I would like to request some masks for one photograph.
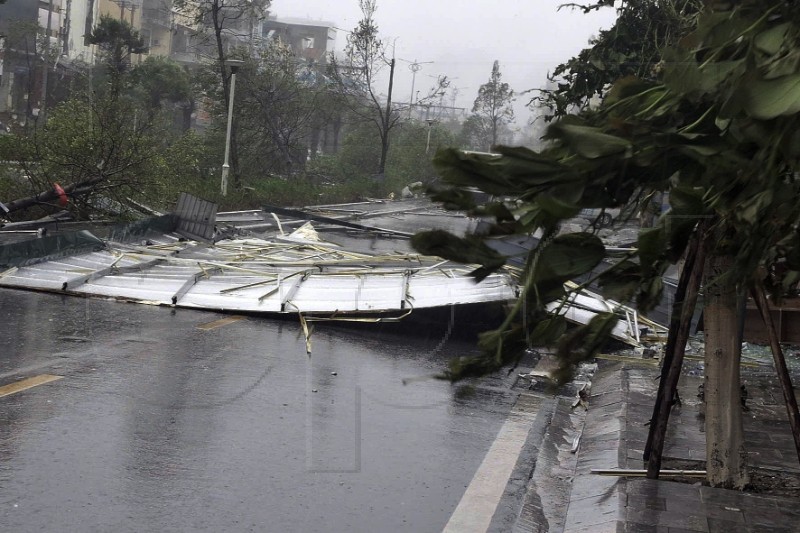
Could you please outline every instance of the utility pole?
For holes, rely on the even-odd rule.
[[[47,98],[48,90],[49,59],[50,51],[50,35],[52,28],[52,16],[54,5],[53,0],[49,0],[45,41],[45,48],[43,52],[43,64],[42,87],[42,99],[40,107],[39,115],[36,119],[38,124],[41,117],[41,125],[44,126],[46,119]]]
[[[412,80],[411,93],[409,103],[409,118],[411,118],[413,106],[414,106],[415,84],[416,75],[422,68],[422,64],[432,64],[432,61],[424,62],[418,62],[415,58],[414,62],[410,63],[408,67],[412,72]]]
[[[394,72],[396,62],[394,56],[390,62],[390,74],[386,107],[382,123],[381,142],[382,140],[381,155],[379,173],[381,179],[385,179],[385,168],[389,145],[389,132],[391,120],[391,111],[393,84]]]
[[[66,5],[66,11],[64,17],[62,34],[63,32],[62,45],[62,54],[67,55],[69,51],[69,36],[71,28],[71,12],[72,0],[67,0]]]

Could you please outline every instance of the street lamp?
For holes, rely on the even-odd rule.
[[[434,119],[426,119],[426,123],[428,124],[428,130],[427,139],[426,150],[426,154],[428,154],[430,146],[431,135],[432,125],[438,121]]]
[[[231,137],[234,98],[236,75],[238,68],[245,63],[241,60],[229,59],[225,61],[225,65],[229,66],[231,70],[231,80],[229,96],[227,122],[226,139],[224,162],[222,167],[221,186],[221,192],[222,196],[227,196],[227,189],[229,169],[229,157]]]

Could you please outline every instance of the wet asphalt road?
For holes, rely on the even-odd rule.
[[[250,317],[206,330],[198,328],[226,315],[0,289],[0,386],[45,373],[64,377],[0,399],[0,529],[7,531],[311,531],[340,532],[442,531],[517,397],[499,377],[465,388],[430,379],[402,383],[403,378],[429,375],[443,369],[447,358],[475,351],[471,343],[444,339],[444,325],[401,333],[381,331],[379,324],[346,330],[317,324],[308,358],[299,323]]]

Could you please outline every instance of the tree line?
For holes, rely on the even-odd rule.
[[[144,40],[128,22],[104,15],[86,38],[98,48],[100,62],[72,75],[67,86],[50,93],[48,112],[14,129],[13,134],[0,136],[0,160],[13,163],[0,167],[0,200],[11,209],[5,217],[14,220],[66,207],[53,201],[55,184],[67,191],[69,209],[76,217],[128,216],[144,205],[156,210],[168,209],[181,190],[217,201],[230,208],[258,207],[259,203],[303,204],[349,200],[398,192],[408,183],[436,179],[431,160],[438,147],[453,146],[485,151],[506,132],[513,91],[499,81],[499,64],[494,65],[488,91],[482,88],[473,114],[464,124],[445,118],[434,121],[409,120],[403,107],[386,100],[378,79],[381,72],[394,67],[374,21],[375,0],[360,0],[363,18],[349,35],[344,56],[316,64],[298,59],[289,47],[277,41],[261,47],[244,46],[228,39],[233,27],[255,3],[223,0],[177,3],[206,30],[199,42],[205,42],[206,61],[189,68],[164,57],[148,56]],[[233,187],[230,196],[221,197],[219,190],[232,71],[226,64],[233,59],[243,62],[237,73],[232,120],[230,160]],[[450,83],[444,77],[416,105],[425,106],[443,97]],[[35,100],[31,86],[28,102]]]

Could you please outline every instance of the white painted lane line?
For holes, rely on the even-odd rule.
[[[529,433],[536,413],[521,407],[518,399],[477,471],[444,529],[443,533],[486,533]]]

